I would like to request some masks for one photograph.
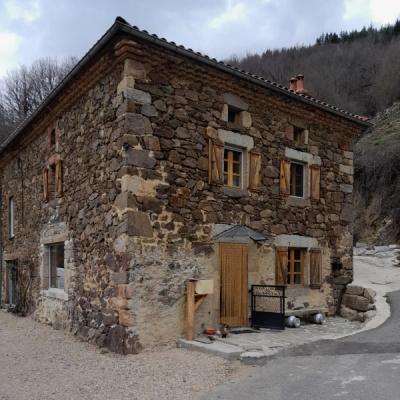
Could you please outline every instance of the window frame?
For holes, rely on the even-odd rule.
[[[287,262],[287,269],[286,284],[289,286],[296,286],[303,285],[304,277],[304,265],[305,253],[306,249],[298,247],[288,247]],[[295,263],[300,263],[300,271],[295,271]],[[299,276],[299,281],[297,284],[295,281],[295,276]],[[299,257],[295,257],[295,251],[299,251]]]
[[[64,291],[65,289],[65,242],[57,242],[55,243],[51,243],[46,245],[48,253],[47,266],[47,271],[48,275],[47,284],[48,290],[60,290]],[[61,256],[62,262],[62,267],[58,267],[57,264],[53,266],[52,255],[52,248],[62,248],[62,252]],[[58,276],[57,274],[57,270],[63,268],[63,272],[62,287],[58,286],[57,280]],[[55,267],[55,275],[56,283],[53,285],[52,279],[53,277],[53,267]],[[56,253],[56,258],[60,257]]]
[[[234,123],[232,124],[239,125],[240,123],[240,110],[234,109],[228,105],[227,122]]]
[[[9,237],[10,239],[15,237],[15,209],[14,198],[12,195],[9,199],[9,217],[8,215],[9,223]]]
[[[296,161],[291,160],[290,163],[289,189],[289,197],[304,199],[306,190],[305,183],[305,169],[306,165],[303,163]],[[297,181],[298,175],[297,176],[298,170],[300,171],[301,170],[301,185],[299,185]],[[301,195],[297,195],[297,189],[300,188],[301,186]],[[301,167],[301,169],[297,169],[297,165]],[[295,173],[292,172],[295,167],[296,169]]]
[[[223,184],[227,187],[239,189],[243,189],[244,161],[244,150],[240,148],[228,145],[224,145],[223,166]],[[233,157],[234,153],[238,153],[240,158],[239,162],[235,161]],[[239,173],[234,172],[234,165],[239,163]],[[235,177],[239,177],[239,185],[234,185],[233,182]],[[225,157],[225,152],[229,152],[228,158]],[[225,163],[227,163],[227,171],[225,168]],[[227,181],[225,181],[225,177],[227,177]]]

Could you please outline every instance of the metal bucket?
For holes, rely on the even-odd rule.
[[[308,320],[313,323],[318,324],[324,325],[326,322],[326,318],[323,314],[319,313],[311,315],[308,316]]]
[[[285,326],[290,327],[296,328],[300,327],[300,319],[294,316],[287,316],[289,317],[285,317]]]

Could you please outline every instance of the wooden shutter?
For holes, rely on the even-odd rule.
[[[320,198],[320,167],[313,165],[311,167],[311,179],[310,192],[310,196],[311,200],[318,201]]]
[[[43,191],[44,201],[47,202],[49,201],[49,195],[48,178],[48,170],[46,169],[43,173]]]
[[[310,255],[310,287],[313,288],[318,288],[321,286],[322,282],[322,254],[320,249],[312,249]]]
[[[222,142],[209,138],[209,164],[208,183],[220,185],[223,186],[223,166],[224,150],[224,146]]]
[[[287,281],[287,272],[288,254],[288,250],[285,246],[285,248],[277,248],[276,259],[276,284],[279,285],[285,285],[286,287]]]
[[[62,177],[62,162],[63,161],[59,160],[56,165],[56,196],[59,197],[57,198],[62,197],[63,192]]]
[[[260,152],[253,150],[252,149],[249,153],[250,157],[250,163],[249,186],[249,190],[255,192],[259,192],[261,187],[260,177],[261,167],[261,156]]]
[[[285,196],[285,197],[290,195],[290,161],[282,159],[280,163],[280,192],[281,196]]]

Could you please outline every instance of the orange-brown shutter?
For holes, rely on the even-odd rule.
[[[280,192],[281,196],[289,196],[290,194],[290,161],[282,159],[280,163]]]
[[[260,175],[261,169],[261,156],[260,152],[253,150],[249,151],[250,157],[250,172],[249,187],[250,191],[257,192],[259,192],[261,187]]]
[[[287,283],[287,272],[288,254],[288,250],[285,246],[285,248],[277,248],[276,259],[276,284],[279,285],[286,285]]]
[[[311,185],[310,196],[311,200],[318,201],[320,198],[320,169],[318,166],[312,165],[311,168]]]
[[[321,286],[322,282],[322,254],[320,249],[312,249],[310,255],[310,287],[313,288],[318,288]]]
[[[59,197],[57,198],[62,197],[63,188],[62,183],[62,162],[63,161],[59,160],[56,165],[56,196]]]
[[[49,201],[49,195],[48,178],[48,170],[46,169],[43,173],[43,191],[44,201],[47,202]]]
[[[216,184],[219,185],[223,185],[223,167],[224,147],[223,143],[214,139],[209,138],[209,164],[208,183]]]

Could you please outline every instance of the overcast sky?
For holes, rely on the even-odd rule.
[[[113,23],[117,16],[121,16],[131,24],[158,36],[221,60],[235,54],[241,56],[247,53],[261,53],[268,49],[314,44],[316,39],[323,33],[355,30],[371,24],[377,28],[400,19],[400,1],[396,0],[203,0],[10,0],[0,0],[0,78],[8,70],[15,68],[22,64],[30,64],[38,58],[49,56],[60,59],[72,55],[81,58],[100,38]]]

